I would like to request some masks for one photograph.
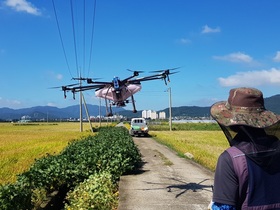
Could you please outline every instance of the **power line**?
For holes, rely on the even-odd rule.
[[[85,50],[86,36],[85,38],[86,30],[86,23],[85,25],[86,21],[86,4],[85,0],[84,1],[84,5],[83,9],[84,13],[83,18],[83,71],[85,74],[85,64],[86,54]]]
[[[95,29],[95,24],[96,8],[96,0],[94,0],[94,7],[92,21],[92,30],[91,37],[90,54],[89,61],[88,72],[88,76],[89,74],[89,73],[91,65],[92,54],[93,44],[93,37]]]
[[[73,7],[73,2],[72,0],[70,1],[71,5],[71,11],[72,23],[73,39],[74,43],[75,55],[76,64],[77,74],[78,78],[80,76],[78,68],[78,62],[77,47],[76,41],[75,28],[74,16]]]
[[[83,5],[82,9],[83,13],[82,20],[83,21],[82,26],[83,27],[82,32],[83,33],[82,38],[82,51],[82,55],[79,57],[83,60],[79,60],[77,33],[77,29],[78,29],[76,24],[75,15],[78,11],[74,11],[75,2],[72,0],[70,0],[71,12],[71,22],[73,38],[74,49],[76,66],[77,76],[78,77],[80,77],[84,75],[82,74],[86,74],[86,66],[87,58],[86,54],[89,52],[89,56],[88,65],[87,76],[89,75],[92,61],[93,47],[93,41],[95,29],[96,4],[96,0],[94,0],[93,5],[93,14],[91,19],[92,21],[91,30],[90,28],[91,34],[89,40],[90,46],[89,51],[86,50],[86,40],[87,42],[86,35],[86,27],[87,29],[86,19],[87,13],[86,8],[87,10],[86,0],[83,1]],[[67,56],[65,46],[63,40],[61,29],[54,0],[52,0],[53,7],[57,26],[64,55],[65,59],[68,69],[69,73],[71,76],[73,78]],[[82,71],[80,66],[79,65],[80,61],[81,62],[83,71]]]
[[[60,38],[61,43],[63,50],[64,55],[68,70],[71,76],[72,77],[73,77],[70,70],[69,64],[66,53],[63,41],[61,32],[59,23],[57,14],[56,9],[54,2],[54,0],[52,0],[52,3],[55,15],[56,21],[57,26]]]

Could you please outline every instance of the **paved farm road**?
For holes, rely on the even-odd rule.
[[[206,210],[212,195],[213,173],[190,161],[179,157],[172,151],[150,138],[140,137],[134,137],[134,141],[138,147],[142,155],[143,167],[134,174],[126,175],[121,177],[119,189],[120,191],[120,200],[118,210],[155,210],[180,210],[184,209],[189,210]]]

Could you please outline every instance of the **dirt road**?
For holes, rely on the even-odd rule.
[[[150,138],[133,138],[142,155],[143,167],[133,174],[122,176],[120,182],[119,188],[120,194],[120,200],[118,210],[152,210],[156,209],[165,210],[180,210],[184,209],[189,210],[206,210],[212,195],[213,173],[196,164],[191,161],[179,157],[172,151],[165,146],[159,144],[154,140]]]

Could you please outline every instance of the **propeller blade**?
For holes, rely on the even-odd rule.
[[[72,78],[72,80],[79,80],[86,81],[90,79],[91,80],[98,80],[102,78],[87,78],[79,77],[77,78]]]
[[[139,76],[139,73],[143,73],[145,71],[135,71],[128,69],[127,70],[134,73],[133,74],[134,77]]]
[[[62,86],[51,87],[48,89],[54,89],[61,88],[65,88],[75,86],[80,84],[78,83],[74,84],[73,84]]]
[[[170,73],[168,72],[171,71],[181,68],[179,67],[175,67],[177,68],[165,69],[161,70],[149,71],[153,73],[158,73],[162,72],[162,73],[166,72]]]
[[[144,71],[135,70],[127,69],[128,71],[133,72],[144,73]]]
[[[67,85],[64,87],[70,87],[79,85],[79,83],[74,84]]]
[[[174,74],[180,72],[178,71],[174,72],[169,73],[169,75]]]

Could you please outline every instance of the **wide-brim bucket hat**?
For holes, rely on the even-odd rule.
[[[213,104],[210,110],[211,116],[220,124],[225,126],[240,125],[245,125],[259,128],[263,128],[268,127],[276,123],[280,120],[280,116],[266,109],[264,105],[263,93],[259,90],[254,88],[241,87],[243,88],[235,88],[230,90],[229,94],[228,101],[223,101]]]

